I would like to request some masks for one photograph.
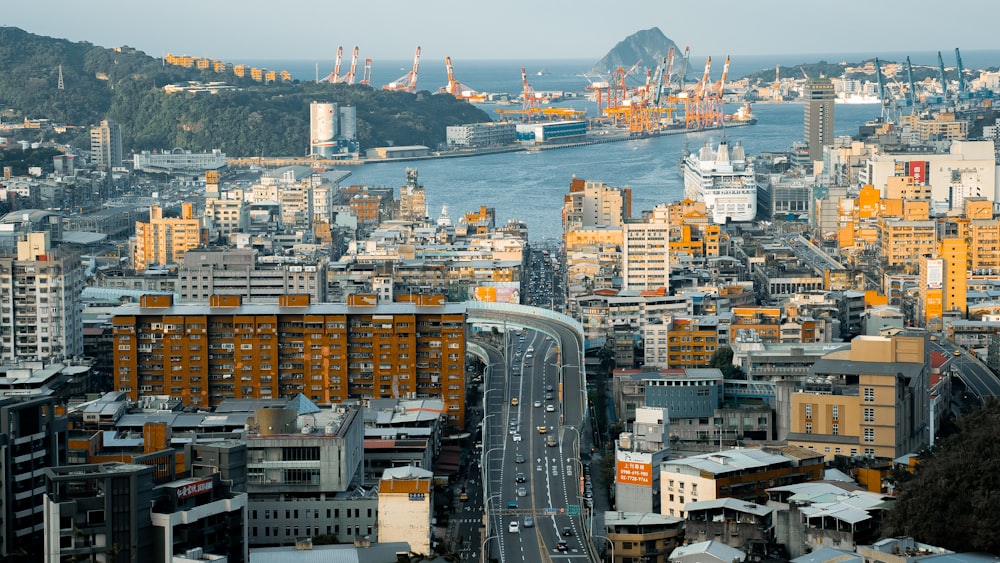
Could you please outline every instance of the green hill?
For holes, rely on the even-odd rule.
[[[420,92],[413,94],[376,90],[367,86],[292,81],[264,84],[232,75],[172,66],[129,47],[112,49],[35,35],[14,27],[0,27],[0,100],[4,121],[46,118],[58,124],[78,127],[56,139],[83,147],[89,146],[89,127],[109,118],[122,124],[125,152],[181,147],[195,151],[219,149],[231,156],[293,156],[305,154],[309,144],[309,103],[315,101],[330,102],[357,107],[358,137],[362,149],[376,146],[421,144],[434,147],[444,142],[447,125],[487,121],[491,118],[477,107],[449,96]],[[222,81],[240,88],[215,94],[166,94],[162,86],[194,80],[205,82]],[[64,88],[57,88],[61,66]]]

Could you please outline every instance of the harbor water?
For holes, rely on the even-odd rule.
[[[683,183],[678,171],[678,163],[686,144],[694,150],[709,141],[717,142],[724,135],[732,142],[741,141],[750,156],[766,151],[784,151],[803,137],[803,104],[756,104],[753,110],[759,121],[755,125],[696,133],[664,136],[638,140],[541,151],[503,153],[476,157],[368,164],[349,168],[352,173],[345,184],[397,187],[405,184],[405,168],[417,169],[420,183],[425,187],[429,215],[435,219],[445,205],[453,221],[480,206],[495,207],[498,225],[515,218],[528,224],[530,241],[561,237],[561,206],[573,177],[632,189],[632,215],[636,216],[658,204],[678,201],[683,198]],[[835,110],[835,135],[856,135],[859,125],[879,115],[880,105],[836,105]]]

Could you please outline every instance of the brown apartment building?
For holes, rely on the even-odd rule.
[[[352,295],[346,304],[310,304],[308,296],[290,295],[281,297],[278,304],[242,304],[238,296],[213,296],[209,305],[174,305],[169,295],[146,295],[137,306],[121,306],[114,312],[115,387],[134,401],[142,395],[170,395],[191,406],[213,407],[226,399],[268,399],[303,394],[319,405],[327,405],[353,398],[408,398],[437,397],[443,399],[449,423],[464,427],[464,363],[466,328],[465,304],[446,303],[442,295],[418,295],[391,303],[380,303],[373,295]]]

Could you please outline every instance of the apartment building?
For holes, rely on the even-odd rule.
[[[228,398],[262,399],[293,396],[301,393],[318,404],[327,405],[353,398],[408,398],[441,397],[446,404],[446,423],[464,427],[464,404],[465,304],[445,303],[443,296],[415,295],[410,300],[380,304],[374,295],[350,295],[347,304],[311,304],[307,295],[284,295],[277,304],[242,304],[238,296],[212,296],[209,305],[174,305],[169,295],[145,295],[138,306],[116,307],[113,318],[116,347],[115,388],[137,401],[141,395],[166,395],[179,398],[188,406],[214,406]]]
[[[668,208],[664,205],[657,205],[652,211],[644,212],[642,219],[625,221],[623,227],[623,242],[622,265],[624,289],[643,290],[654,290],[660,287],[669,288],[669,235]]]
[[[121,125],[111,120],[102,120],[99,126],[92,127],[90,131],[90,141],[91,147],[90,151],[91,161],[95,167],[108,170],[112,168],[121,167],[123,162],[122,133]]]
[[[837,455],[863,456],[891,459],[917,451],[927,443],[929,423],[929,364],[926,359],[925,336],[907,336],[897,335],[892,337],[860,336],[852,340],[849,348],[828,354],[816,362],[805,380],[779,382],[777,417],[788,417],[790,430],[787,439],[789,444],[811,449],[831,461]]]
[[[138,272],[146,271],[150,266],[167,266],[179,263],[186,251],[198,247],[206,242],[199,220],[194,215],[192,203],[184,203],[181,207],[181,218],[164,218],[162,209],[158,206],[150,206],[150,219],[148,223],[135,222],[135,245],[133,249],[132,262],[133,268]]]
[[[26,399],[20,398],[0,398],[0,485],[0,545],[0,558],[12,557],[20,548],[26,548],[29,554],[40,560],[44,529],[44,503],[45,481],[43,474],[46,468],[62,466],[67,463],[67,420],[56,413],[56,403],[51,397]]]
[[[604,516],[606,538],[613,546],[608,555],[612,563],[624,563],[632,561],[640,561],[648,563],[668,563],[670,554],[680,545],[684,537],[684,521],[680,518],[667,516],[651,511],[605,511]]]
[[[581,227],[608,226],[622,226],[627,219],[631,217],[631,189],[611,187],[600,182],[572,178],[569,193],[564,196],[563,215],[563,230],[564,234]]]
[[[0,359],[10,364],[25,360],[42,361],[58,361],[84,355],[81,294],[84,284],[83,273],[79,265],[79,257],[73,253],[51,250],[50,232],[30,232],[18,240],[16,257],[0,258],[0,331]]]
[[[254,249],[197,248],[185,253],[182,266],[178,271],[176,289],[183,302],[208,302],[211,295],[236,295],[242,297],[244,302],[265,303],[276,303],[281,296],[292,294],[309,294],[311,302],[327,302],[326,264],[317,261],[309,262],[281,257],[268,257],[261,261]]]
[[[785,447],[774,449],[745,448],[698,455],[664,462],[660,465],[661,501],[661,514],[686,518],[688,503],[713,500],[727,497],[756,502],[766,502],[766,490],[771,487],[823,479],[823,455],[794,447]]]

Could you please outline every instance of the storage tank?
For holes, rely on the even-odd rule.
[[[352,141],[356,140],[357,119],[356,114],[356,108],[352,106],[348,106],[340,108],[339,137],[346,140]]]
[[[334,140],[337,135],[337,125],[338,115],[337,104],[332,103],[312,102],[310,106],[310,155],[321,157],[328,157],[333,154],[335,144]]]

